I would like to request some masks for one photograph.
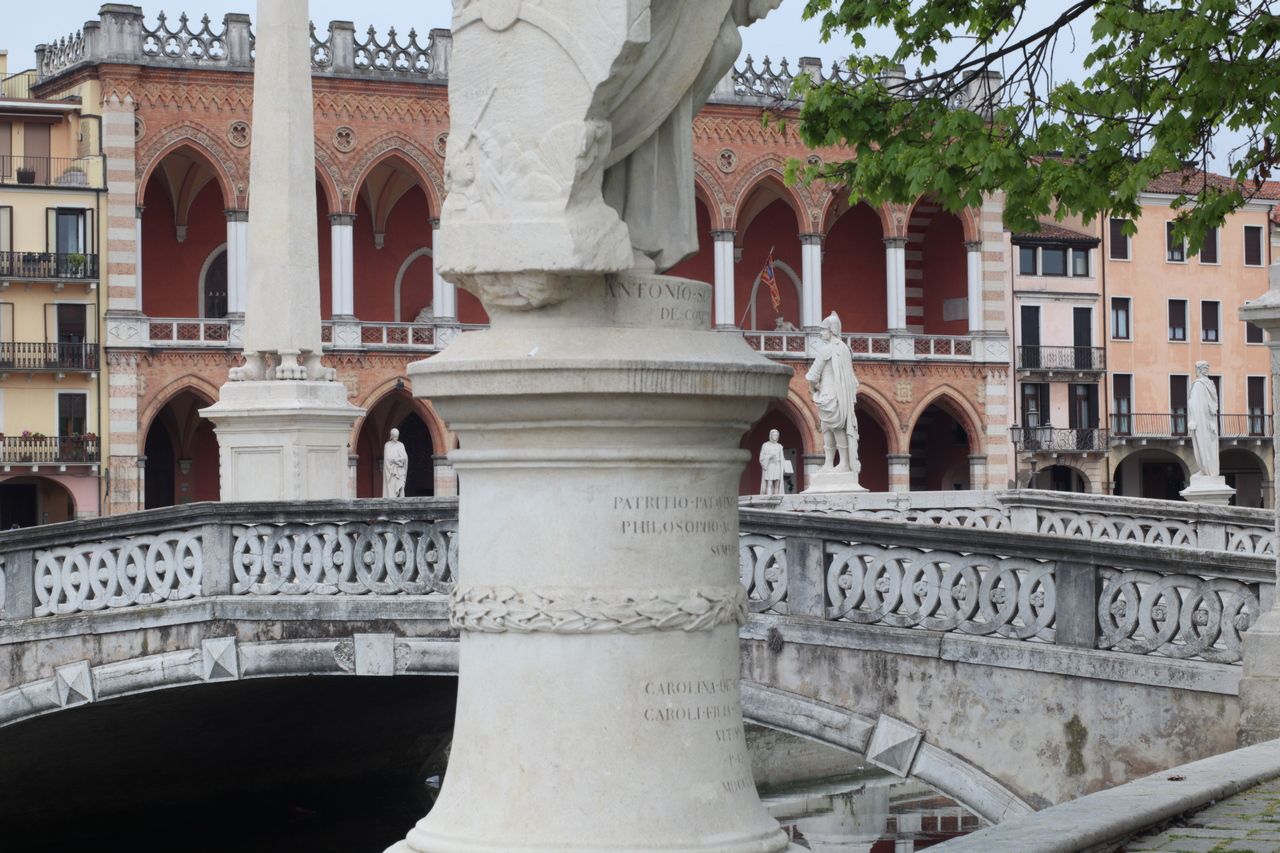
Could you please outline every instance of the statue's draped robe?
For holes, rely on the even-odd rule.
[[[403,497],[407,477],[408,458],[403,443],[396,441],[389,441],[384,445],[383,468],[384,486],[383,497]]]
[[[692,161],[692,119],[742,51],[738,26],[746,26],[777,7],[779,0],[700,0],[650,0],[651,39],[621,85],[610,88],[613,100],[608,113],[612,129],[612,146],[604,179],[604,197],[626,223],[637,259],[648,258],[661,273],[698,250],[692,169],[675,166]]]
[[[1188,425],[1192,440],[1195,457],[1200,474],[1213,477],[1219,476],[1219,429],[1218,422],[1219,406],[1217,390],[1211,379],[1202,375],[1193,384],[1190,392],[1188,407],[1189,421]]]
[[[783,466],[784,450],[779,442],[767,441],[762,445],[759,456],[759,460],[762,471],[762,485],[773,481],[781,484],[784,475]]]
[[[852,451],[857,436],[856,401],[858,382],[854,373],[850,348],[839,337],[835,337],[823,346],[806,375],[808,381],[817,384],[817,392],[812,396],[818,409],[823,432],[844,433],[850,437],[851,456],[855,456]]]

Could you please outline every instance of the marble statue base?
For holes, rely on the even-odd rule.
[[[351,499],[348,469],[348,445],[353,425],[364,411],[348,402],[346,385],[335,382],[313,381],[233,381],[222,385],[219,401],[199,413],[214,422],[220,453],[221,501],[262,501]]]
[[[1187,501],[1227,507],[1236,490],[1227,485],[1224,476],[1208,476],[1197,473],[1192,475],[1190,485],[1179,494]]]
[[[611,853],[773,853],[790,849],[786,836],[758,800],[744,736],[740,694],[739,626],[746,618],[746,597],[738,576],[738,484],[748,454],[737,444],[771,399],[785,395],[791,370],[753,353],[740,338],[710,330],[710,286],[680,279],[632,274],[598,279],[568,302],[531,312],[490,308],[491,328],[461,335],[441,354],[408,367],[416,397],[427,397],[459,436],[461,448],[448,454],[460,478],[459,549],[466,557],[451,602],[451,623],[460,631],[458,705],[451,756],[439,800],[394,853],[526,853],[556,851]]]
[[[845,494],[866,492],[869,490],[859,485],[859,475],[851,471],[816,471],[808,477],[808,486],[801,494]]]
[[[1239,683],[1240,713],[1238,741],[1240,746],[1248,746],[1280,737],[1280,610],[1273,608],[1265,612],[1242,636],[1242,676]]]

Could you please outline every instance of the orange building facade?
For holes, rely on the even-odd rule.
[[[810,151],[793,134],[762,126],[761,115],[789,79],[745,66],[728,75],[694,123],[699,252],[669,272],[713,285],[715,325],[796,371],[792,386],[742,441],[753,454],[774,427],[795,459],[797,489],[821,459],[821,440],[804,378],[820,318],[838,312],[862,383],[858,406],[864,486],[877,491],[1004,487],[1012,480],[1008,248],[999,198],[957,217],[925,198],[910,206],[869,207],[825,185],[786,186],[782,173],[789,158],[844,157],[846,151]],[[38,95],[49,100],[78,97],[84,113],[100,114],[107,167],[105,265],[102,325],[107,382],[103,414],[104,513],[218,498],[217,437],[197,411],[215,400],[230,367],[238,364],[251,200],[248,182],[252,134],[252,38],[248,16],[229,14],[223,23],[147,23],[140,8],[112,5],[75,37],[38,49]],[[360,497],[381,493],[380,452],[388,430],[398,426],[411,458],[410,494],[454,494],[458,484],[446,457],[457,441],[426,400],[413,400],[405,376],[408,363],[431,356],[455,336],[487,322],[480,302],[436,276],[433,261],[449,127],[447,91],[449,32],[384,40],[336,21],[313,44],[317,209],[325,357],[365,414],[352,432],[350,476]],[[776,310],[760,275],[772,252],[782,305]],[[743,494],[757,490],[760,471],[753,465],[743,474]],[[823,73],[806,62],[801,73]]]

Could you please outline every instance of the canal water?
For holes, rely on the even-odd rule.
[[[79,835],[93,842],[80,849],[141,853],[380,853],[397,841],[430,807],[433,785],[403,784],[389,787],[351,786],[334,796],[331,785],[317,790],[286,789],[203,802],[180,810],[160,809],[143,821],[134,819],[95,827],[58,826],[51,834],[62,838],[51,847],[32,841],[21,846],[22,853],[65,853],[69,837]],[[864,763],[855,755],[753,727],[748,731],[755,773],[764,804],[798,846],[816,851],[857,849],[878,853],[911,853],[978,828],[980,821],[955,803],[917,781],[901,779]]]

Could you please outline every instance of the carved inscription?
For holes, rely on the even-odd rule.
[[[709,326],[711,317],[710,289],[678,279],[626,279],[610,278],[606,283],[608,295],[616,300],[659,301],[666,304],[660,306],[657,315],[659,321],[699,327]]]
[[[648,703],[642,709],[643,720],[650,723],[670,724],[711,722],[718,725],[710,732],[723,751],[725,776],[719,781],[724,794],[735,795],[754,786],[738,705],[739,680],[735,678],[715,679],[694,679],[645,682],[643,692]]]
[[[690,496],[678,495],[616,496],[612,508],[622,516],[619,520],[620,530],[624,535],[655,536],[678,534],[714,534],[737,535],[737,514],[726,515],[726,511],[736,512],[736,498],[722,495]]]

